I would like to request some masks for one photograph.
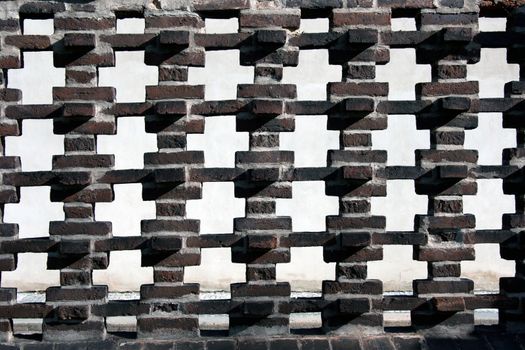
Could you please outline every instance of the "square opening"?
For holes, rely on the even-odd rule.
[[[26,35],[54,35],[54,21],[51,17],[46,19],[24,19],[22,24],[23,34]]]
[[[227,19],[205,18],[205,32],[208,34],[220,34],[233,33],[237,33],[239,29],[239,19],[236,17]]]
[[[322,319],[321,312],[306,312],[304,313],[291,313],[289,317],[290,328],[293,330],[317,329],[322,327]]]
[[[121,19],[117,19],[116,26],[116,30],[117,34],[143,34],[145,29],[145,18],[123,18]]]
[[[137,331],[137,316],[112,316],[105,318],[106,330],[111,333],[119,333],[124,332],[129,333]]]
[[[299,31],[305,33],[317,33],[328,32],[329,30],[329,19],[327,18],[301,18],[300,24]]]

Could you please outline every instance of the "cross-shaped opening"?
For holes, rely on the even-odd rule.
[[[229,291],[231,283],[242,283],[246,281],[246,264],[232,263],[231,256],[231,248],[203,248],[201,251],[201,264],[197,266],[191,266],[185,267],[184,278],[185,283],[199,283],[202,291]]]
[[[9,222],[18,223],[19,227],[19,239],[27,238],[49,237],[49,222],[64,220],[63,203],[50,202],[50,187],[46,186],[40,186],[38,187],[20,187],[20,203],[11,203],[5,204],[4,217],[4,222]]]
[[[431,69],[430,65],[424,65],[416,64],[416,50],[411,48],[398,49],[396,48],[390,48],[390,61],[385,65],[380,65],[376,66],[376,81],[381,82],[388,82],[389,85],[388,100],[415,100],[415,84],[421,82],[431,82]]]
[[[387,150],[387,166],[398,165],[414,166],[415,162],[415,150],[420,149],[426,149],[430,147],[429,130],[417,130],[416,125],[416,119],[414,115],[397,115],[389,118],[388,123],[388,128],[384,130],[372,131],[372,150]]]
[[[145,132],[144,117],[129,117],[124,118],[119,118],[117,122],[117,131],[116,135],[97,135],[97,152],[100,154],[115,154],[115,169],[139,169],[144,167],[144,153],[153,152],[157,152],[157,139],[155,134]]]
[[[297,67],[283,67],[283,77],[282,82],[286,84],[296,84],[298,100],[326,100],[327,96],[327,83],[332,82],[340,82],[342,78],[342,67],[339,65],[329,65],[329,59],[328,50],[301,50],[299,53],[299,62]]]
[[[235,116],[221,116],[206,118],[205,123],[204,134],[187,134],[187,150],[200,150],[204,151],[204,163],[205,167],[235,167],[235,151],[247,151],[249,148],[249,137],[247,132],[236,132],[236,120]]]
[[[229,100],[236,99],[237,95],[237,85],[253,83],[254,79],[254,67],[240,66],[240,55],[239,50],[223,50],[219,51],[207,51],[205,54],[205,67],[188,67],[188,84],[192,85],[201,84],[205,84],[205,100]]]
[[[290,253],[291,257],[290,262],[276,265],[276,277],[277,281],[282,281],[289,282],[293,291],[321,292],[322,288],[322,281],[327,280],[335,281],[335,263],[325,263],[323,257],[323,247],[317,246],[315,247],[294,247],[290,248]]]
[[[479,97],[481,98],[504,97],[504,84],[510,81],[519,81],[519,64],[507,64],[507,50],[504,48],[481,48],[481,57],[479,62],[471,65],[467,65],[467,79],[470,80],[479,82]]]
[[[93,285],[107,285],[109,291],[116,292],[140,291],[140,285],[153,283],[153,267],[141,267],[141,250],[134,250],[130,251],[114,251],[110,252],[108,268],[103,270],[93,270]]]
[[[413,247],[410,245],[383,245],[383,260],[371,261],[367,262],[368,268],[368,279],[379,279],[383,281],[383,288],[385,292],[412,292],[412,281],[415,279],[423,279],[427,278],[427,263],[422,261],[413,260]]]
[[[280,149],[294,151],[294,167],[325,167],[327,163],[327,151],[331,149],[339,149],[339,131],[335,130],[327,130],[327,116],[296,116],[295,121],[295,131],[280,134]]]
[[[427,208],[428,200],[426,195],[417,195],[415,191],[413,180],[387,180],[387,196],[383,197],[372,197],[371,200],[372,215],[381,215],[386,217],[386,231],[414,231],[414,218],[416,214],[427,214]]]
[[[202,199],[194,200],[188,200],[186,206],[187,218],[200,219],[200,230],[201,234],[233,233],[233,219],[237,217],[243,217],[245,214],[245,199],[234,198],[234,184],[231,182],[207,182],[202,184]]]
[[[60,272],[57,270],[46,270],[48,254],[46,253],[17,253],[17,268],[13,271],[2,271],[2,279],[1,284],[2,288],[17,288],[17,292],[26,292],[45,291],[48,287],[60,285]]]
[[[502,164],[502,155],[503,149],[516,147],[516,131],[513,129],[507,129],[503,128],[503,119],[501,113],[478,113],[478,124],[477,128],[470,130],[466,130],[464,146],[465,149],[477,149],[479,157],[478,162],[479,165],[498,165]]]
[[[151,219],[155,219],[155,203],[152,201],[142,201],[142,184],[120,184],[114,186],[115,199],[111,202],[104,202],[96,203],[95,208],[95,216],[97,221],[112,221],[112,232],[113,236],[141,236],[141,220]]]
[[[502,215],[506,213],[515,213],[515,198],[511,195],[505,195],[503,192],[503,180],[499,179],[477,179],[477,194],[472,196],[463,196],[463,209],[464,213],[470,213],[476,215],[476,229],[501,229],[502,225]]]
[[[499,279],[503,277],[513,277],[515,274],[515,261],[501,258],[499,244],[477,244],[474,246],[475,250],[475,260],[465,261],[461,261],[461,277],[467,278],[474,281],[474,288],[475,292],[490,292],[499,293]]]
[[[22,104],[50,104],[53,102],[52,93],[53,86],[65,86],[65,68],[55,68],[53,61],[53,53],[50,51],[43,51],[41,52],[23,52],[23,68],[17,69],[10,69],[7,71],[8,75],[8,87],[22,90]]]
[[[145,102],[145,86],[158,85],[158,67],[154,66],[149,66],[144,63],[144,51],[117,51],[115,54],[115,67],[100,67],[98,77],[98,86],[111,86],[116,88],[116,101],[121,103],[130,102]]]
[[[5,138],[5,154],[9,156],[19,156],[23,172],[24,171],[52,170],[52,155],[64,154],[64,137],[61,135],[53,135],[53,120],[24,120],[22,123],[21,136],[9,136]]]
[[[292,182],[292,198],[286,199],[276,199],[276,214],[279,216],[290,216],[292,219],[292,228],[294,232],[301,231],[326,231],[326,216],[331,215],[337,215],[339,212],[339,198],[325,195],[325,181],[306,181],[304,182]]]

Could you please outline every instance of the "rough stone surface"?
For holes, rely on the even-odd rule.
[[[0,271],[15,270],[19,252],[48,253],[48,268],[61,270],[61,285],[48,288],[44,302],[17,303],[15,288],[0,288],[0,339],[7,348],[188,349],[324,349],[370,349],[519,348],[524,338],[515,334],[525,330],[525,279],[522,273],[501,280],[500,294],[474,295],[472,281],[460,277],[456,262],[474,259],[475,243],[500,243],[503,258],[516,261],[517,271],[524,271],[525,246],[522,233],[525,226],[525,130],[523,81],[508,83],[505,98],[478,99],[478,83],[465,80],[466,63],[479,61],[481,47],[506,47],[508,63],[524,64],[525,11],[521,1],[378,0],[374,1],[253,0],[17,1],[0,1],[0,137],[20,135],[20,121],[32,118],[53,119],[56,133],[65,134],[65,153],[54,157],[52,171],[22,172],[19,157],[0,156],[0,204],[17,203],[21,186],[51,186],[51,200],[67,203],[65,220],[50,222],[49,237],[19,240],[17,224],[0,222]],[[205,49],[222,50],[239,48],[241,64],[255,67],[255,83],[239,85],[236,101],[204,102],[204,87],[187,85],[187,66],[203,66]],[[348,203],[365,200],[364,205],[340,206],[340,214],[327,217],[327,232],[292,232],[291,218],[275,216],[275,199],[290,198],[292,181],[325,181],[326,193]],[[147,87],[145,103],[115,103],[115,88],[98,87],[94,78],[78,72],[114,65],[115,50],[145,50],[145,63],[159,67],[159,85]],[[200,231],[198,221],[185,218],[185,200],[200,198],[202,182],[233,181],[237,198],[246,198],[247,217],[235,219],[233,235],[212,235]],[[236,113],[238,129],[250,133],[250,151],[237,152],[235,168],[203,168],[203,151],[186,151],[186,134],[204,132],[205,117]],[[279,133],[294,131],[294,115],[328,115],[328,129],[340,131],[340,148],[328,152],[326,168],[294,168],[294,152],[278,150]],[[22,92],[7,87],[7,70],[22,67],[22,51],[53,50],[55,66],[66,68],[66,87],[54,88],[52,105],[21,105]],[[114,171],[114,155],[96,154],[96,135],[116,133],[117,118],[145,114],[147,131],[158,134],[158,152],[145,154],[145,168]],[[142,183],[144,199],[157,201],[158,218],[143,221],[141,237],[113,237],[111,222],[96,221],[93,214],[96,203],[113,201],[113,184]],[[200,248],[231,247],[233,262],[247,264],[247,282],[231,285],[231,298],[200,300],[199,285],[184,282],[184,266],[200,265]],[[275,281],[275,265],[290,261],[290,247],[323,246],[325,261],[337,263],[336,281],[324,281],[322,296],[291,298],[290,283]],[[296,101],[296,85],[281,84],[282,67],[298,65],[298,50],[328,49],[330,63],[343,66],[343,81],[329,84],[327,101]],[[399,114],[416,114],[418,128],[431,130],[431,149],[418,150],[413,167],[388,167],[386,151],[371,150],[371,131],[387,128],[387,119]],[[414,295],[384,295],[381,281],[366,278],[367,261],[381,260],[384,244],[414,245],[414,259],[428,263],[428,278],[414,281]],[[371,215],[366,199],[386,195],[387,179],[414,179],[417,193],[429,197],[428,214],[416,216],[413,232],[385,232],[385,217]],[[142,250],[142,265],[154,267],[154,284],[142,286],[139,299],[109,301],[107,287],[92,285],[92,270],[107,268],[112,250]],[[388,101],[388,84],[374,82],[375,65],[387,63],[389,47],[416,48],[418,63],[432,65],[433,82],[418,84],[415,101]],[[477,151],[463,149],[462,131],[477,127],[477,112],[503,112],[503,124],[517,131],[518,147],[505,150],[502,166],[477,166]],[[502,178],[505,193],[516,197],[516,213],[505,214],[503,230],[475,231],[475,217],[462,212],[461,197],[476,194],[476,179]],[[302,331],[290,329],[290,313],[320,312],[321,327],[308,332],[319,335],[298,336]],[[239,17],[239,32],[227,35],[203,33],[205,17]],[[478,35],[479,11],[509,17],[507,32]],[[28,37],[21,32],[22,19],[54,18],[54,35]],[[411,311],[411,325],[398,335],[384,328],[383,313],[396,310]],[[107,327],[109,316],[137,316],[137,331],[122,337],[112,334]],[[474,309],[499,308],[499,324],[489,332],[474,327]],[[146,34],[115,35],[116,18],[144,17]],[[301,17],[328,17],[331,31],[314,34],[298,32]],[[228,330],[211,332],[200,328],[199,314],[229,315]],[[43,319],[42,336],[20,336],[14,329],[14,319]],[[418,18],[418,30],[411,32],[392,32],[391,17],[401,15]]]

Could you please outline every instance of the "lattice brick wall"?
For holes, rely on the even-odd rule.
[[[3,341],[31,346],[13,335],[13,319],[43,318],[43,342],[115,339],[106,330],[107,317],[136,315],[138,339],[200,338],[184,344],[193,348],[229,348],[243,345],[291,348],[353,346],[347,337],[385,333],[383,311],[411,310],[411,327],[404,330],[411,336],[442,331],[465,335],[474,329],[474,309],[499,308],[499,329],[509,333],[524,329],[524,253],[522,231],[525,224],[524,173],[524,85],[521,80],[506,83],[503,98],[479,98],[478,82],[467,80],[467,64],[479,61],[481,48],[507,48],[507,62],[523,66],[525,10],[504,2],[482,2],[481,15],[508,17],[506,32],[478,32],[479,6],[475,1],[449,0],[247,1],[139,1],[4,1],[0,2],[1,137],[22,135],[24,119],[52,119],[55,135],[64,135],[64,153],[53,157],[52,171],[22,171],[18,156],[1,156],[1,205],[20,201],[20,189],[29,186],[51,186],[51,201],[62,202],[66,220],[50,222],[49,237],[19,239],[17,223],[0,223],[0,271],[16,271],[18,253],[48,253],[48,269],[60,270],[60,286],[48,287],[44,303],[18,303],[16,288],[0,288],[0,334]],[[205,51],[239,49],[241,65],[254,68],[254,83],[237,85],[236,100],[206,101],[203,86],[188,84],[188,67],[204,67]],[[324,181],[326,194],[339,199],[339,214],[326,216],[326,232],[294,232],[290,217],[276,215],[276,200],[292,197],[292,183],[296,181]],[[199,229],[199,221],[186,218],[186,201],[201,198],[203,183],[233,182],[236,197],[245,199],[246,216],[235,218],[233,234],[210,234]],[[339,132],[339,148],[327,151],[326,167],[294,167],[294,152],[280,150],[280,135],[294,131],[296,115],[328,115],[327,129]],[[233,262],[246,265],[246,283],[231,284],[231,299],[199,300],[199,284],[185,283],[185,267],[200,265],[202,248],[231,248]],[[289,263],[291,247],[323,247],[324,261],[336,263],[336,279],[324,281],[321,297],[291,298],[290,283],[276,281],[276,264]],[[156,218],[141,221],[141,237],[112,237],[112,222],[94,220],[94,210],[98,203],[114,201],[113,185],[141,183],[143,200],[155,202]],[[9,87],[8,71],[24,67],[23,52],[53,51],[53,66],[65,69],[65,87],[53,87],[53,104],[31,105],[22,103],[22,91]],[[413,281],[414,295],[383,295],[382,281],[367,278],[367,262],[382,259],[383,245],[413,245],[414,259],[428,263],[428,278]],[[145,65],[158,67],[158,85],[147,86],[145,103],[115,102],[115,88],[98,86],[102,67],[113,67],[118,51],[145,51]],[[203,133],[209,119],[223,115],[235,115],[236,131],[249,133],[249,150],[235,153],[235,168],[205,166],[203,151],[187,151],[187,135]],[[97,136],[117,133],[117,119],[144,115],[146,132],[156,134],[158,151],[144,154],[143,169],[114,169],[114,154],[97,154]],[[152,267],[154,284],[141,285],[140,300],[109,301],[107,286],[93,284],[93,270],[107,270],[110,251],[141,251],[141,265]],[[388,120],[402,114],[416,114],[417,129],[430,131],[430,149],[418,149],[414,166],[387,166],[386,150],[372,150],[372,131],[386,129]],[[413,231],[386,231],[384,217],[371,214],[371,198],[386,196],[386,180],[414,179],[416,193],[428,196],[428,214],[415,216]],[[297,86],[283,83],[283,67],[297,66],[300,50],[327,49],[330,64],[342,67],[342,81],[328,83],[325,101],[297,101]],[[390,48],[415,48],[417,63],[431,65],[432,82],[416,84],[416,100],[389,101],[389,84],[374,82],[376,66],[388,64]],[[475,244],[500,243],[502,258],[516,261],[516,277],[501,278],[499,294],[476,295],[471,281],[460,277],[460,261],[473,260]],[[476,230],[474,215],[464,213],[462,196],[476,194],[478,179],[502,179],[504,193],[515,197],[516,213],[504,214],[502,229]],[[516,132],[517,147],[504,149],[501,164],[478,166],[478,151],[464,148],[465,130],[475,129],[481,112],[503,112],[503,126]],[[322,328],[310,331],[324,336],[314,338],[290,336],[290,313],[322,312]],[[228,333],[199,332],[199,314],[229,314]],[[205,18],[238,18],[238,33],[208,34],[203,32]],[[22,34],[24,19],[54,18],[53,35]],[[123,18],[145,18],[145,33],[116,34],[116,22]],[[301,18],[328,18],[330,31],[323,33],[298,32]],[[412,338],[382,338],[366,337],[362,346],[404,347]],[[417,30],[392,31],[391,18],[416,18]],[[260,340],[246,340],[237,336],[256,336]],[[220,340],[209,336],[232,336]]]

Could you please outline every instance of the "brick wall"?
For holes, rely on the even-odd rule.
[[[155,1],[121,1],[53,2],[1,1],[0,66],[3,72],[0,93],[0,137],[21,135],[23,119],[53,119],[55,134],[64,135],[64,154],[54,156],[52,171],[21,172],[19,156],[0,157],[1,205],[18,202],[21,186],[51,186],[51,200],[64,203],[65,220],[50,222],[49,237],[18,239],[17,223],[0,223],[0,271],[16,270],[18,253],[48,253],[48,269],[60,270],[60,286],[47,288],[45,303],[17,303],[16,288],[0,288],[0,339],[21,347],[68,341],[94,340],[107,347],[125,343],[127,338],[106,331],[106,317],[136,315],[137,331],[127,337],[140,339],[129,344],[137,346],[166,337],[170,346],[216,349],[260,345],[264,348],[328,348],[351,348],[355,336],[363,348],[424,346],[419,336],[441,334],[467,335],[480,330],[474,323],[474,309],[499,308],[499,324],[491,329],[509,335],[524,329],[525,257],[521,233],[525,224],[523,82],[508,82],[504,98],[478,98],[478,82],[466,80],[466,65],[479,60],[481,47],[507,48],[507,62],[523,65],[524,8],[513,8],[507,3],[477,5],[475,1],[364,1],[267,1],[229,0],[224,2],[159,0]],[[204,101],[204,85],[188,85],[188,67],[204,66],[205,50],[239,49],[241,64],[254,67],[254,84],[239,84],[235,101]],[[339,198],[339,214],[326,217],[326,232],[293,232],[290,218],[275,215],[276,199],[292,197],[292,181],[324,181],[327,195]],[[328,115],[328,129],[340,131],[340,148],[328,151],[326,167],[294,168],[294,152],[279,150],[279,134],[294,131],[294,115]],[[198,220],[186,218],[186,201],[200,198],[204,182],[233,181],[236,197],[246,199],[246,216],[234,219],[234,234],[223,235],[200,232]],[[159,67],[159,85],[146,87],[145,103],[116,103],[113,87],[97,87],[98,68],[114,66],[115,51],[145,50],[145,64]],[[23,67],[23,51],[54,51],[54,66],[65,68],[66,86],[53,88],[53,105],[22,105],[22,92],[8,87],[7,71]],[[200,265],[200,248],[231,248],[233,263],[246,264],[246,283],[231,284],[231,299],[199,300],[199,284],[184,283],[184,267]],[[235,114],[237,131],[249,132],[249,151],[236,152],[234,168],[205,168],[203,151],[186,151],[186,135],[203,132],[207,118]],[[96,203],[113,201],[113,184],[142,183],[144,200],[156,201],[156,219],[141,221],[141,237],[112,237],[112,223],[94,220]],[[324,261],[336,263],[336,280],[323,282],[321,297],[290,298],[290,283],[276,281],[276,264],[290,262],[290,247],[323,246]],[[116,134],[118,117],[145,116],[146,131],[157,135],[158,152],[145,153],[143,169],[114,170],[114,155],[96,153],[97,135]],[[384,295],[381,280],[367,279],[367,261],[382,260],[382,245],[413,245],[414,259],[428,263],[428,278],[413,281],[414,295]],[[330,64],[343,66],[342,82],[328,83],[326,101],[297,101],[296,85],[282,83],[283,67],[297,65],[299,50],[328,49]],[[141,250],[141,265],[153,267],[153,284],[141,286],[140,300],[109,301],[107,286],[93,285],[92,271],[108,268],[110,251]],[[371,215],[370,197],[386,196],[386,180],[414,179],[416,192],[428,196],[428,214],[416,216],[413,232],[385,231],[385,217]],[[401,114],[415,114],[418,129],[430,130],[430,148],[417,150],[415,166],[386,166],[387,151],[371,150],[371,131],[387,129],[388,119]],[[376,65],[388,64],[390,48],[416,48],[417,62],[432,66],[432,82],[418,84],[414,101],[388,101],[388,84],[374,81]],[[516,131],[517,147],[504,150],[501,164],[479,167],[477,151],[463,148],[465,130],[475,129],[479,112],[503,112],[503,125]],[[474,295],[472,281],[461,277],[460,261],[475,259],[474,245],[484,243],[499,243],[503,259],[516,261],[516,277],[501,279],[499,294]],[[503,192],[515,196],[516,212],[504,216],[501,230],[475,230],[475,216],[463,213],[462,196],[477,193],[476,179],[503,179]],[[301,337],[289,326],[291,313],[321,312],[322,328],[310,331],[318,336]],[[13,319],[43,318],[43,335],[30,340],[13,335]],[[411,310],[411,326],[403,330],[404,337],[383,327],[384,311]],[[204,34],[204,18],[239,18],[238,34]],[[215,334],[199,331],[200,314],[229,314],[229,331]],[[23,35],[23,19],[54,18],[53,35]],[[507,31],[478,33],[479,14],[508,17]],[[145,34],[116,34],[117,18],[144,17]],[[331,29],[326,33],[298,33],[301,18],[328,17]],[[399,32],[389,29],[392,17],[416,17],[418,30]]]

